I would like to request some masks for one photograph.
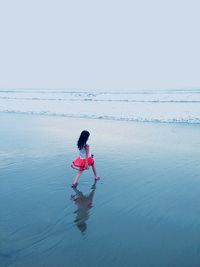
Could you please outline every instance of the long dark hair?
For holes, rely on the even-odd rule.
[[[88,131],[84,130],[85,131],[82,131],[78,140],[77,145],[80,151],[84,146],[85,146],[90,134]]]

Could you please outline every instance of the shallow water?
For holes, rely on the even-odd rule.
[[[112,121],[58,118],[24,115],[0,114],[1,125],[0,138],[0,209],[1,213],[0,222],[0,266],[24,267],[41,266],[136,266],[140,267],[153,266],[200,266],[200,240],[199,236],[200,226],[199,219],[200,207],[199,203],[200,187],[200,125],[137,123]],[[81,129],[88,129],[91,133],[90,144],[95,156],[96,163],[101,180],[95,185],[93,181],[92,170],[85,172],[81,178],[77,190],[73,190],[70,186],[75,173],[69,166],[76,155],[75,143]]]

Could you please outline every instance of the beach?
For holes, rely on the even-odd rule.
[[[200,62],[199,13],[200,5],[198,1],[31,1],[1,1],[0,18],[1,37],[0,48],[0,267],[200,267],[200,204],[200,81],[199,68]]]
[[[164,267],[171,266],[178,267],[199,266],[199,236],[200,226],[199,222],[200,168],[199,160],[200,156],[200,124],[182,123],[160,123],[84,118],[77,118],[23,114],[18,114],[15,110],[12,114],[0,113],[0,122],[2,126],[0,133],[0,208],[1,212],[0,227],[0,267],[65,266],[75,267],[80,266],[125,266],[144,267],[155,266]],[[89,142],[96,164],[98,173],[101,178],[95,185],[91,168],[81,176],[77,191],[70,187],[76,172],[70,166],[73,159],[77,156],[76,143],[80,133],[84,129],[89,130],[91,134]]]

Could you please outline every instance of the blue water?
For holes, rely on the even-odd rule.
[[[0,119],[2,127],[0,133],[0,209],[1,213],[0,222],[0,267],[14,266],[18,267],[47,266],[139,266],[173,266],[178,267],[199,266],[200,262],[199,258],[200,244],[199,234],[200,228],[199,219],[200,207],[198,203],[200,192],[200,141],[199,137],[200,125],[139,123],[46,117],[23,115],[1,114]],[[70,188],[75,172],[69,167],[77,152],[75,145],[79,134],[82,129],[88,129],[91,133],[90,144],[101,180],[95,185],[93,179],[92,171],[85,172],[80,180],[79,186],[76,191]]]

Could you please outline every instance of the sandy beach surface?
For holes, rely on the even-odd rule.
[[[65,267],[91,266],[100,267],[121,266],[147,267],[154,266],[165,267],[170,266],[177,267],[200,266],[200,239],[199,235],[200,229],[199,217],[200,211],[199,199],[200,193],[200,124],[152,123],[142,123],[123,121],[102,120],[11,114],[0,114],[0,212],[0,267]],[[76,190],[72,189],[71,185],[75,172],[70,167],[71,162],[77,155],[76,144],[79,133],[84,129],[91,131],[90,146],[95,157],[96,164],[101,180],[94,184],[92,170],[85,171]]]

